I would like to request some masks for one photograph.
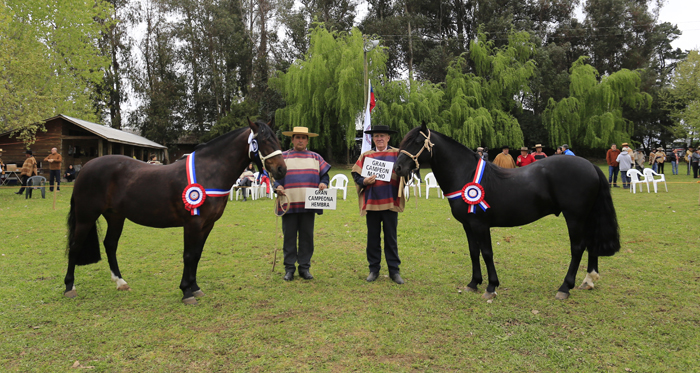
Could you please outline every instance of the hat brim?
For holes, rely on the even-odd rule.
[[[373,134],[378,133],[393,134],[398,133],[398,131],[392,130],[388,129],[390,130],[372,130],[364,131],[365,134]]]
[[[285,131],[281,133],[286,136],[292,137],[295,135],[305,135],[309,137],[315,137],[319,136],[318,134],[314,133],[305,133],[290,131]]]

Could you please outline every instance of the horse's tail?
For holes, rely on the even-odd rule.
[[[76,265],[85,265],[99,262],[101,260],[99,240],[97,229],[97,222],[95,222],[88,232],[83,242],[82,247],[76,247],[75,243],[76,235],[76,225],[75,202],[72,195],[70,203],[70,209],[67,217],[68,237],[66,250],[66,254],[70,259],[74,259]]]
[[[598,256],[611,256],[618,252],[620,248],[619,227],[610,191],[610,187],[607,179],[599,167],[595,166],[599,179],[599,192],[587,221],[586,228],[586,245],[589,253]]]

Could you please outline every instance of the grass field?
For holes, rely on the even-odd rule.
[[[399,286],[389,280],[384,262],[380,280],[366,284],[367,266],[365,254],[366,225],[359,215],[355,193],[349,190],[348,199],[316,219],[315,252],[311,269],[315,280],[283,282],[280,249],[275,273],[270,274],[274,247],[281,245],[271,200],[231,202],[210,236],[199,266],[198,281],[207,295],[195,306],[183,306],[178,286],[182,271],[182,230],[146,228],[127,222],[118,253],[123,276],[133,290],[117,292],[105,260],[76,270],[77,299],[63,298],[65,268],[65,221],[72,189],[64,188],[58,195],[55,212],[52,198],[27,200],[13,194],[17,189],[0,189],[0,289],[0,365],[2,372],[72,372],[74,367],[108,372],[329,371],[394,372],[398,371],[557,372],[687,372],[700,370],[700,264],[700,228],[699,185],[686,175],[674,176],[667,174],[669,192],[632,194],[621,188],[612,191],[621,229],[622,249],[616,256],[600,260],[601,277],[593,291],[573,290],[568,301],[555,301],[554,296],[562,282],[570,259],[568,237],[563,217],[549,216],[525,227],[492,229],[495,260],[501,284],[496,298],[488,304],[479,294],[459,292],[469,281],[471,270],[465,233],[451,215],[447,201],[435,197],[410,200],[399,218],[398,240],[405,285]],[[583,281],[586,261],[585,256],[576,283]],[[335,167],[330,174],[350,173]]]

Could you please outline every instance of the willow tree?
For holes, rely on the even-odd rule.
[[[670,113],[672,118],[676,121],[675,131],[677,136],[682,137],[688,137],[692,140],[696,138],[700,137],[700,53],[696,50],[691,50],[686,58],[678,64],[671,78],[670,85],[663,97],[664,105]]]
[[[520,99],[528,90],[528,83],[535,70],[534,61],[530,59],[534,51],[534,45],[529,42],[529,35],[525,32],[510,32],[508,44],[500,48],[495,48],[493,41],[488,41],[483,33],[479,34],[478,40],[471,42],[469,56],[474,67],[474,72],[465,72],[468,63],[463,55],[455,59],[448,69],[445,85],[444,106],[445,110],[440,114],[444,124],[444,131],[461,143],[472,148],[482,145],[493,147],[508,145],[512,147],[520,147],[523,143],[523,134],[513,112],[521,109]]]
[[[627,107],[636,110],[651,106],[652,98],[648,93],[640,91],[641,82],[640,73],[624,69],[598,80],[599,75],[596,69],[585,62],[589,57],[583,56],[572,64],[570,71],[570,83],[569,96],[557,102],[550,98],[548,105],[543,115],[543,120],[549,132],[551,145],[568,144],[572,147],[580,147],[597,149],[606,148],[612,143],[629,142],[634,130],[633,123],[623,117],[623,108]]]
[[[294,62],[286,73],[278,72],[276,76],[270,79],[270,85],[281,93],[286,103],[286,107],[276,111],[276,124],[284,129],[290,129],[295,126],[306,126],[311,131],[319,134],[319,138],[310,141],[309,147],[321,151],[329,160],[333,160],[333,150],[340,151],[335,154],[344,154],[355,142],[355,120],[363,105],[364,90],[363,83],[363,40],[361,32],[355,27],[349,32],[331,31],[320,25],[311,30],[309,48],[303,58]],[[382,48],[377,48],[367,54],[371,80],[378,81],[376,77],[383,73],[387,57]]]
[[[58,2],[50,0],[8,0],[0,2],[0,132],[11,131],[28,145],[32,143],[37,130],[44,127],[36,124],[42,120],[60,113],[96,121],[94,100],[110,61],[100,53],[97,44],[101,32],[109,25],[99,23],[95,19],[108,19],[112,9],[109,3],[102,1],[76,2]]]

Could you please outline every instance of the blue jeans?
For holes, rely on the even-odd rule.
[[[674,159],[672,162],[671,160],[672,168],[672,174],[674,175],[678,175],[678,165],[676,161]]]
[[[619,170],[619,166],[610,166],[609,164],[609,183],[611,184],[615,184],[616,186],[618,174]]]
[[[623,188],[629,188],[629,184],[631,180],[629,179],[627,175],[627,171],[621,171],[620,173],[623,186]]]
[[[653,163],[652,168],[652,169],[654,172],[658,172],[658,165],[657,163]]]

